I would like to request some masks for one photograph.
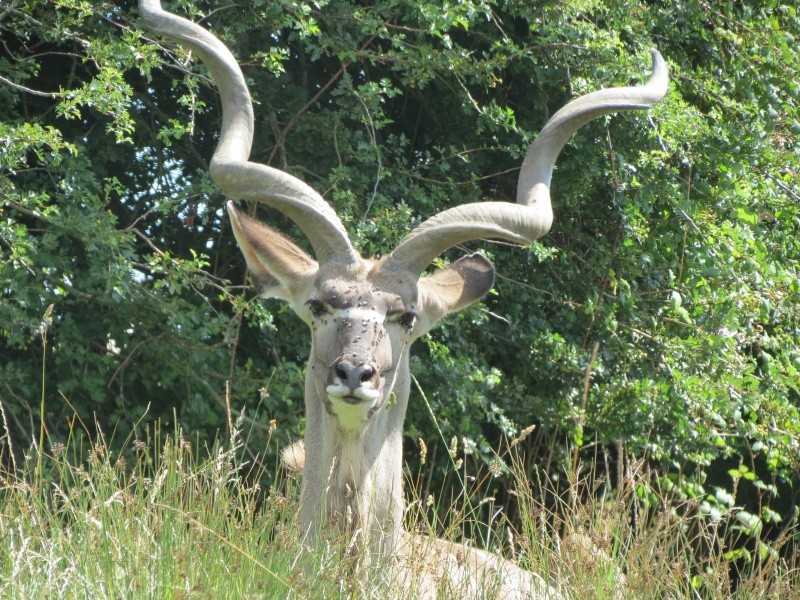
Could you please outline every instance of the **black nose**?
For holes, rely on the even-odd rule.
[[[337,378],[352,391],[364,384],[369,382],[375,377],[376,373],[375,368],[368,364],[351,362],[343,359],[339,361],[333,366],[334,372]]]

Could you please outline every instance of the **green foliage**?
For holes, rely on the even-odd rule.
[[[447,441],[455,434],[486,466],[496,464],[495,441],[535,422],[541,431],[526,441],[557,477],[573,467],[570,454],[618,444],[658,469],[685,494],[709,505],[708,514],[750,514],[765,524],[790,517],[788,487],[797,483],[800,436],[800,273],[800,154],[796,148],[800,127],[800,16],[791,3],[687,2],[348,2],[249,2],[245,8],[209,1],[166,3],[215,30],[243,64],[256,104],[257,133],[252,158],[301,176],[330,200],[364,254],[386,254],[415,223],[446,207],[487,198],[514,198],[515,174],[527,146],[550,115],[577,93],[639,81],[647,74],[647,49],[657,46],[670,63],[672,84],[667,98],[647,114],[631,113],[593,122],[578,133],[560,158],[553,183],[556,220],[551,234],[527,250],[486,243],[470,244],[492,256],[499,274],[495,291],[479,305],[455,316],[416,345],[413,367]],[[304,326],[281,304],[252,301],[243,291],[243,265],[222,212],[223,200],[206,175],[220,121],[216,93],[185,51],[139,31],[134,3],[18,0],[0,6],[0,360],[0,395],[17,449],[36,443],[42,368],[41,322],[47,306],[54,305],[46,352],[45,423],[51,442],[65,439],[73,409],[120,431],[144,411],[209,438],[226,425],[224,406],[257,408],[249,446],[259,452],[271,419],[279,419],[286,440],[302,433],[302,367],[308,351]],[[411,408],[408,437],[427,439],[441,479],[446,452],[426,411]],[[756,522],[743,517],[742,532],[755,535]],[[282,216],[266,215],[268,220],[293,232]],[[707,476],[735,502],[704,485]],[[558,441],[541,453],[541,439]],[[411,407],[423,406],[415,391]]]

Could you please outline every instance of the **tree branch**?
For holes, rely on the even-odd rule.
[[[0,81],[8,86],[23,92],[29,94],[42,97],[53,98],[57,98],[61,96],[61,94],[57,92],[43,92],[29,88],[13,82],[10,80],[0,75]]]

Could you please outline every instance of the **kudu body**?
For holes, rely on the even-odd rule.
[[[233,56],[220,40],[190,21],[163,11],[158,0],[139,0],[140,13],[147,28],[187,45],[201,58],[211,72],[222,98],[223,120],[219,144],[210,163],[211,178],[229,198],[262,202],[287,214],[310,240],[316,258],[309,256],[285,236],[238,211],[228,202],[233,231],[262,296],[284,298],[311,329],[311,352],[305,380],[306,430],[300,522],[311,544],[325,526],[333,525],[352,536],[353,546],[367,560],[390,556],[400,576],[415,580],[417,594],[434,598],[437,585],[485,594],[475,583],[485,577],[503,600],[556,594],[537,577],[492,554],[439,540],[428,544],[402,531],[404,505],[402,491],[402,432],[410,388],[409,345],[447,315],[480,299],[494,284],[494,268],[483,255],[471,254],[425,277],[420,274],[444,251],[464,241],[489,238],[527,244],[548,232],[552,221],[549,186],[555,160],[563,145],[581,125],[603,114],[650,107],[666,94],[667,69],[659,54],[653,51],[653,76],[644,86],[602,90],[573,100],[552,117],[528,151],[519,176],[518,203],[492,202],[468,204],[445,210],[417,227],[386,257],[376,260],[362,258],[351,244],[342,223],[325,200],[306,184],[282,171],[248,161],[253,132],[253,114],[247,85]],[[414,557],[425,563],[418,572],[408,567]]]

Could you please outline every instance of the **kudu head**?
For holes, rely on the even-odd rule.
[[[234,232],[261,295],[285,299],[312,330],[312,346],[306,381],[307,432],[303,506],[322,502],[312,494],[323,494],[324,480],[349,451],[352,460],[341,482],[344,490],[359,485],[359,471],[369,474],[374,465],[391,472],[378,485],[380,494],[400,495],[400,438],[408,395],[408,346],[443,317],[480,299],[493,286],[494,270],[487,258],[474,253],[426,276],[421,276],[439,254],[469,240],[497,239],[525,245],[544,235],[551,226],[550,180],[556,159],[562,147],[578,128],[594,118],[613,112],[648,108],[663,97],[667,88],[667,68],[659,53],[653,52],[653,75],[645,85],[601,90],[571,101],[551,118],[528,150],[519,175],[517,203],[501,202],[471,203],[444,210],[412,230],[388,256],[378,260],[362,258],[352,245],[342,223],[328,203],[314,190],[289,174],[248,160],[253,134],[253,112],[245,80],[232,54],[218,39],[192,22],[163,11],[158,0],[139,0],[139,8],[146,27],[188,45],[206,64],[221,93],[223,117],[221,136],[210,165],[211,178],[228,197],[259,202],[283,212],[297,224],[313,246],[313,258],[285,236],[227,204]],[[360,436],[371,428],[373,437],[354,449],[341,439]],[[401,517],[402,498],[385,510],[396,523]],[[309,436],[319,435],[321,442],[310,448]],[[393,404],[399,404],[392,417],[385,416]],[[309,512],[304,518],[311,523],[316,518]]]
[[[398,384],[405,384],[408,347],[414,340],[428,331],[439,319],[476,301],[490,289],[494,280],[494,270],[488,260],[479,254],[467,256],[425,277],[420,277],[421,269],[406,257],[393,254],[381,260],[363,259],[347,243],[344,252],[318,249],[324,242],[318,239],[314,243],[319,261],[313,259],[283,235],[240,212],[229,202],[228,207],[235,236],[243,252],[252,276],[263,295],[284,299],[309,326],[312,334],[309,375],[326,411],[337,418],[342,429],[355,430],[365,427],[387,402],[393,402]],[[318,235],[320,226],[307,228],[309,235]],[[332,230],[340,226],[337,221],[323,225]]]

